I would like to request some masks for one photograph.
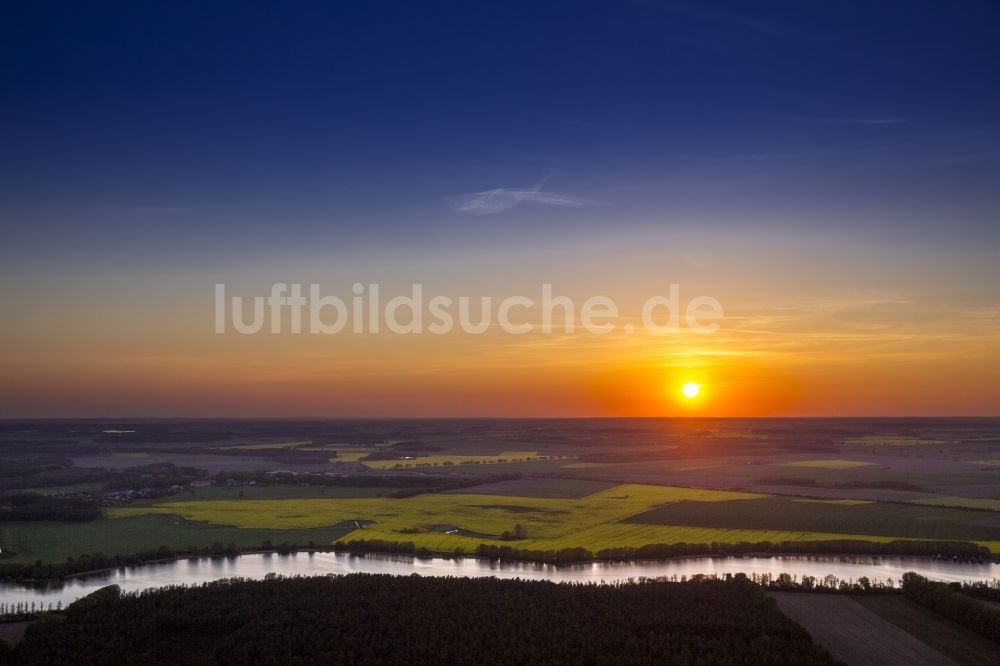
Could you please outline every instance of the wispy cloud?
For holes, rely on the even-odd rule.
[[[488,215],[503,212],[525,204],[532,204],[561,207],[579,207],[593,205],[593,201],[587,199],[549,191],[544,191],[537,187],[532,189],[522,189],[500,188],[453,197],[452,205],[455,210],[476,215]]]

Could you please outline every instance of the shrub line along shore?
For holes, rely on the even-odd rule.
[[[541,564],[558,567],[595,563],[662,562],[709,557],[805,557],[810,556],[833,557],[914,557],[982,562],[1000,562],[1000,554],[991,553],[988,548],[965,542],[949,542],[897,541],[885,543],[856,541],[848,542],[780,542],[767,548],[762,544],[651,544],[645,547],[606,549],[595,554],[583,548],[567,548],[552,552],[554,557],[540,556],[508,546],[481,545],[475,552],[436,551],[417,547],[411,542],[365,541],[336,542],[327,546],[287,544],[258,548],[242,548],[231,546],[219,551],[201,549],[144,559],[142,553],[130,556],[99,556],[115,562],[90,569],[60,573],[59,568],[66,565],[42,565],[54,573],[48,576],[17,575],[34,573],[35,565],[0,565],[0,581],[27,584],[79,578],[110,572],[116,569],[191,560],[235,558],[244,555],[315,553],[342,553],[356,555],[384,554],[410,556],[420,559],[434,558],[482,560],[529,564]],[[924,552],[913,546],[934,546]]]

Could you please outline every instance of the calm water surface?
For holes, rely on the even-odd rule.
[[[864,576],[882,581],[891,578],[897,583],[906,571],[915,571],[931,579],[946,581],[976,581],[1000,578],[1000,564],[941,561],[923,558],[801,557],[694,558],[668,561],[641,561],[622,563],[591,563],[563,566],[522,563],[501,563],[478,559],[418,558],[390,555],[361,555],[304,552],[289,555],[267,554],[246,554],[234,558],[185,560],[121,568],[44,587],[26,587],[14,584],[0,584],[0,603],[30,602],[67,604],[106,585],[119,584],[125,592],[174,585],[191,585],[231,577],[260,579],[271,573],[287,576],[362,573],[408,575],[518,578],[570,582],[614,582],[641,577],[719,575],[739,573],[810,575],[820,578],[830,574],[845,580]]]

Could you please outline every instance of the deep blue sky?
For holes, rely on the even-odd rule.
[[[705,414],[994,414],[1000,402],[1000,6],[995,0],[867,2],[674,2],[651,0],[588,2],[93,2],[53,3],[31,0],[0,5],[0,415],[577,415],[674,413],[660,391],[693,377],[706,386]],[[215,283],[226,283],[232,295],[260,295],[274,282],[314,282],[345,295],[353,282],[380,282],[386,294],[418,281],[449,296],[536,294],[542,282],[577,297],[613,295],[627,317],[637,317],[640,301],[679,283],[686,298],[708,294],[725,305],[724,325],[715,337],[595,336],[566,340],[477,337],[260,337],[213,334]]]
[[[992,239],[1000,171],[1000,10],[994,2],[757,2],[677,3],[648,0],[635,2],[169,3],[5,3],[1,17],[0,194],[6,231],[30,242],[84,226],[95,243],[123,242],[134,249],[145,236],[162,241],[163,228],[197,230],[202,238],[234,232],[265,242],[277,224],[302,233],[328,232],[342,238],[409,236],[415,228],[469,234],[466,217],[452,209],[450,197],[502,187],[543,189],[600,203],[583,209],[522,205],[475,228],[484,233],[532,214],[531,229],[660,224],[666,212],[721,225],[759,224],[762,216],[779,225],[864,224],[880,211],[886,232],[946,233],[956,242]]]

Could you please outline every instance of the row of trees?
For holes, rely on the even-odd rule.
[[[913,572],[909,572],[903,575],[903,592],[910,599],[1000,644],[1000,610],[994,609],[962,593],[962,585],[931,581]]]
[[[804,487],[813,487],[843,489],[876,489],[925,492],[924,488],[905,481],[893,480],[866,480],[844,481],[824,481],[807,477],[779,477],[775,478],[758,478],[755,483],[762,486],[774,485]]]
[[[299,485],[341,487],[375,487],[398,488],[388,496],[402,498],[426,492],[440,492],[522,478],[520,474],[495,474],[466,478],[457,478],[445,475],[426,475],[416,476],[408,475],[367,473],[363,475],[355,475],[331,476],[324,473],[265,472],[259,471],[230,471],[217,473],[214,478],[216,482],[223,483],[231,479],[240,484],[247,484],[252,481],[257,485]]]
[[[1000,602],[1000,579],[994,579],[987,581],[978,581],[970,583],[962,583],[961,590],[964,594],[974,597]]]
[[[6,620],[14,620],[24,618],[35,618],[38,614],[48,612],[56,612],[62,610],[62,601],[46,603],[34,602],[20,602],[12,603],[0,602],[0,616]]]
[[[901,540],[884,543],[856,540],[830,540],[825,541],[748,542],[728,543],[694,543],[650,544],[639,547],[619,547],[599,550],[596,554],[586,548],[568,548],[557,550],[520,549],[509,545],[482,544],[475,551],[476,555],[501,560],[518,560],[551,563],[594,560],[617,561],[649,560],[688,557],[742,555],[757,553],[780,554],[881,556],[912,556],[987,561],[993,557],[989,548],[968,542],[920,541]]]
[[[130,555],[83,554],[75,558],[71,557],[61,563],[45,563],[38,561],[33,564],[0,563],[0,581],[24,582],[29,581],[49,581],[79,574],[126,566],[135,566],[154,561],[184,557],[234,557],[240,554],[241,548],[234,544],[215,543],[210,546],[175,549],[164,545],[155,550],[146,551]],[[266,542],[261,546],[266,550],[294,550],[298,547],[291,544],[282,544],[276,547]]]
[[[495,560],[520,561],[560,564],[598,560],[619,561],[738,555],[757,553],[815,555],[912,556],[988,561],[993,555],[985,547],[966,542],[896,541],[886,543],[846,540],[794,542],[684,543],[662,544],[604,549],[595,553],[585,548],[575,547],[559,549],[526,549],[508,545],[510,541],[527,538],[526,527],[517,524],[513,531],[505,534],[504,538],[508,543],[482,543],[471,554]],[[26,564],[0,563],[0,579],[17,581],[55,579],[86,572],[180,557],[234,557],[243,551],[234,544],[216,543],[210,546],[175,549],[164,545],[156,550],[129,555],[108,556],[100,553],[67,559],[66,563],[44,563]],[[423,557],[442,555],[466,556],[470,554],[461,547],[449,553],[438,553],[409,541],[391,541],[375,539],[353,539],[334,543],[330,549],[338,552],[377,553],[393,553]],[[304,549],[317,549],[321,547],[311,541],[306,544],[264,541],[261,546],[263,550],[288,553]],[[979,589],[980,596],[988,596],[990,591]]]
[[[805,541],[765,542],[648,544],[640,547],[622,547],[599,550],[596,555],[598,559],[609,560],[661,559],[677,557],[744,555],[752,553],[822,555],[893,556],[942,558],[983,561],[989,561],[993,556],[989,548],[972,542],[900,540],[888,542],[877,542],[861,540],[825,540],[821,541]]]

